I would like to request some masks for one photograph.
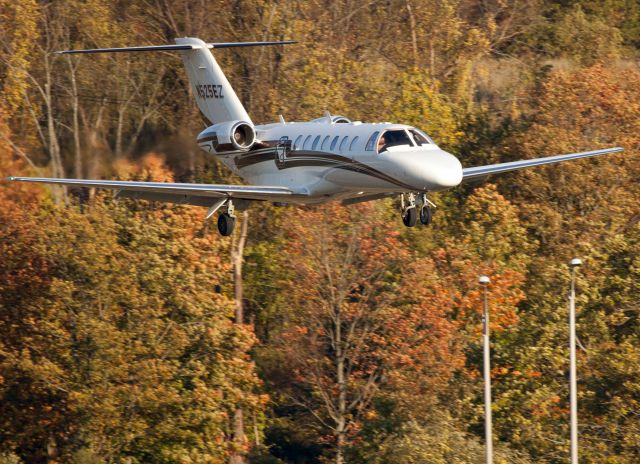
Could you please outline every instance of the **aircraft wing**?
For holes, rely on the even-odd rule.
[[[131,181],[97,180],[23,177],[9,177],[8,180],[62,185],[69,186],[93,188],[102,188],[116,190],[118,197],[122,197],[203,206],[211,206],[227,198],[238,199],[276,201],[284,202],[293,201],[297,198],[307,196],[303,194],[297,194],[285,187],[275,186],[256,186],[174,183]]]
[[[602,155],[620,152],[624,149],[620,147],[610,148],[590,151],[538,158],[482,166],[463,168],[463,177],[462,182],[466,182],[489,175],[512,171],[532,167],[555,163],[565,161]]]

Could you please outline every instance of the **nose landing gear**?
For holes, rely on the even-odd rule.
[[[421,207],[420,214],[420,222],[424,225],[430,225],[432,222],[432,218],[433,212],[430,205],[424,205]]]
[[[417,219],[417,213],[416,208],[415,206],[406,209],[402,216],[402,218],[404,225],[408,227],[412,227],[416,225]]]
[[[414,193],[408,193],[405,201],[405,196],[403,193],[400,197],[402,218],[404,225],[408,227],[414,227],[417,221],[416,200]]]
[[[418,217],[418,213],[417,209],[419,206],[420,210],[419,214],[420,222],[424,225],[431,225],[435,206],[427,197],[426,193],[420,194],[420,205],[416,205],[416,195],[412,193],[408,193],[405,200],[405,194],[401,194],[401,207],[402,219],[405,226],[412,227],[416,225]]]

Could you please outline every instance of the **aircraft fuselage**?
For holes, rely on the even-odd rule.
[[[412,126],[386,123],[332,122],[328,117],[308,122],[275,123],[255,126],[257,142],[248,150],[217,151],[207,140],[206,130],[197,137],[202,150],[214,154],[230,169],[251,184],[282,186],[304,195],[296,198],[296,203],[319,203],[339,199],[346,199],[391,192],[428,192],[444,190],[458,185],[462,178],[462,166],[458,159],[440,148],[427,137],[428,142],[420,143],[411,136]],[[386,147],[379,146],[380,138],[389,133],[395,134],[406,131],[408,142]]]

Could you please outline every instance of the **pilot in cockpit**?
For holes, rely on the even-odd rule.
[[[385,151],[391,147],[405,145],[411,146],[412,144],[411,140],[405,130],[389,130],[379,137],[377,148],[379,153]]]

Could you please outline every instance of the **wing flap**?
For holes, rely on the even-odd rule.
[[[481,166],[466,168],[463,169],[463,177],[462,181],[464,182],[490,175],[543,165],[565,161],[602,155],[614,153],[622,152],[624,148],[618,147],[596,150],[538,158]]]
[[[209,207],[216,202],[221,201],[226,201],[225,197],[216,198],[205,196],[201,196],[152,192],[130,191],[118,191],[117,198],[128,198],[136,200],[142,200],[155,201],[165,203],[172,203],[186,205]]]
[[[302,197],[307,195],[297,194],[285,187],[275,186],[253,186],[231,185],[201,184],[125,181],[101,180],[69,179],[18,177],[8,177],[12,181],[17,181],[63,185],[75,187],[100,188],[110,189],[119,191],[119,196],[169,202],[208,206],[220,198],[234,198],[252,200],[264,200],[285,201],[289,198]]]

